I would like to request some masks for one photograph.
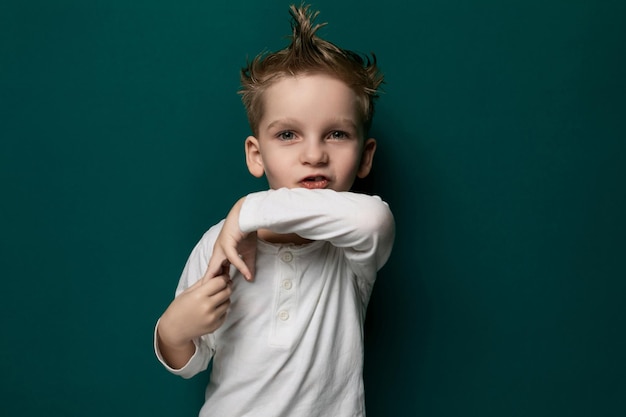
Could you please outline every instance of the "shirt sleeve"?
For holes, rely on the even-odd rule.
[[[179,295],[185,290],[199,280],[205,273],[212,251],[215,240],[223,224],[223,221],[208,230],[194,248],[189,257],[183,271],[176,289],[175,296]],[[197,338],[193,341],[196,348],[194,354],[185,366],[179,369],[170,368],[164,360],[159,349],[156,331],[158,327],[158,322],[156,323],[154,335],[154,348],[157,358],[167,370],[176,375],[186,378],[190,378],[206,369],[216,350],[216,341],[213,334],[208,334]]]
[[[195,347],[195,352],[188,362],[182,368],[178,369],[173,368],[168,365],[163,358],[158,345],[157,338],[157,334],[158,322],[156,323],[154,335],[154,348],[157,358],[167,370],[173,374],[178,375],[186,379],[189,379],[207,368],[209,363],[215,352],[214,347],[214,338],[212,334],[209,334],[193,340]]]
[[[268,229],[277,233],[295,233],[307,239],[328,241],[334,246],[344,249],[348,262],[357,276],[366,271],[378,271],[385,263],[390,255],[395,234],[395,225],[393,216],[387,203],[383,202],[379,197],[349,192],[338,192],[326,189],[314,190],[296,188],[292,189],[282,188],[249,194],[242,205],[239,220],[240,229],[245,233],[261,229]]]

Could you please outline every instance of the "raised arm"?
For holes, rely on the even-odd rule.
[[[327,241],[337,247],[344,248],[349,261],[357,273],[363,268],[378,270],[383,266],[390,254],[394,238],[395,228],[393,216],[387,204],[378,197],[348,192],[338,192],[331,190],[284,189],[270,190],[251,194],[238,201],[227,218],[222,232],[226,236],[219,236],[215,250],[231,262],[246,276],[247,268],[236,249],[240,242],[252,232],[262,229],[268,229],[277,233],[294,233],[306,239]],[[212,259],[213,267],[216,271],[222,259]],[[223,245],[218,250],[217,245]]]

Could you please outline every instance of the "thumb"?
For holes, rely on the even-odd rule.
[[[230,263],[228,259],[223,259],[220,263],[217,257],[213,256],[210,260],[205,273],[203,279],[208,279],[213,278],[220,275],[230,275]]]
[[[185,293],[186,293],[194,291],[201,286],[202,286],[205,281],[205,279],[206,275],[199,279],[194,283],[188,287],[182,292]]]
[[[200,287],[206,282],[210,279],[214,278],[214,277],[222,275],[226,275],[230,276],[229,270],[230,264],[226,259],[217,271],[216,273],[211,273],[209,266],[206,272],[200,279],[183,291],[184,292],[189,292],[194,291]]]

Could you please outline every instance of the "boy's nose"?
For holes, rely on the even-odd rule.
[[[311,141],[305,145],[302,151],[301,155],[301,159],[302,163],[315,166],[320,165],[326,164],[328,161],[328,155],[324,147],[323,143],[316,141]]]

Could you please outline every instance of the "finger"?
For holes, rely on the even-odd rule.
[[[227,298],[218,303],[214,309],[217,315],[220,315],[226,312],[230,306],[231,302],[229,297],[225,297]]]
[[[213,308],[211,314],[215,317],[217,317],[221,319],[225,318],[226,315],[231,304],[229,299],[228,299],[217,306]]]
[[[229,250],[228,259],[233,266],[243,275],[246,280],[251,281],[253,277],[251,272],[243,258],[243,255],[240,254],[234,249],[230,251]]]
[[[231,280],[229,275],[220,275],[206,280],[204,285],[205,291],[204,295],[210,297],[211,297],[222,291],[223,291],[231,286]]]
[[[254,280],[256,262],[257,242],[257,232],[252,232],[241,241],[238,246],[238,250],[242,257],[251,274],[251,275]]]
[[[210,259],[205,273],[205,277],[210,278],[229,273],[230,262],[228,260],[225,255],[220,252],[222,251],[215,251]]]
[[[229,284],[229,286],[220,291],[217,292],[211,296],[210,297],[211,301],[215,306],[220,305],[225,302],[229,301],[232,294],[232,290]]]
[[[208,311],[204,317],[205,321],[204,326],[202,333],[211,333],[222,326],[227,318],[228,308],[224,308],[220,307],[219,309],[215,309]]]
[[[208,332],[210,333],[221,327],[224,323],[226,320],[228,311],[227,309],[225,310],[219,314],[216,313],[217,319],[211,327]]]
[[[256,251],[255,251],[243,256],[243,259],[249,269],[252,278],[251,279],[253,280],[255,275],[256,269],[255,271],[256,263]]]

